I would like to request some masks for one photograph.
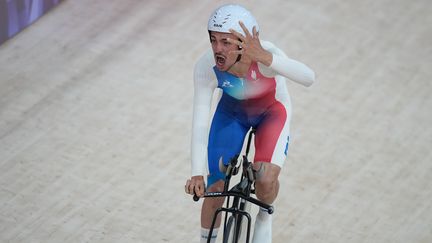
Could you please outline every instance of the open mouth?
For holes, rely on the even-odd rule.
[[[223,66],[225,64],[226,58],[225,56],[219,54],[215,54],[216,65],[219,66]]]

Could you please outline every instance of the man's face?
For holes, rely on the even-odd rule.
[[[230,33],[225,33],[210,31],[210,40],[215,60],[216,66],[220,71],[226,71],[230,69],[233,64],[237,61],[238,55],[237,53],[231,53],[229,52],[238,50],[238,46],[227,41],[227,38],[236,39],[236,36]]]

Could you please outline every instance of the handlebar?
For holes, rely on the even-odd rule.
[[[274,207],[271,205],[269,205],[258,200],[254,198],[250,197],[248,197],[239,192],[229,191],[225,192],[205,192],[204,197],[227,197],[234,196],[239,197],[262,208],[266,210],[268,213],[269,214],[273,214],[274,212]],[[193,198],[193,200],[197,202],[200,198],[196,195],[194,195]]]

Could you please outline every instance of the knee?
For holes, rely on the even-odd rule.
[[[210,185],[207,189],[208,192],[222,192],[224,188],[224,181],[222,180],[217,180],[217,181]]]
[[[259,193],[268,194],[275,192],[278,188],[278,186],[279,182],[277,178],[273,178],[263,177],[256,181],[256,187],[258,191],[258,188],[261,192]]]
[[[204,199],[205,204],[206,204],[214,210],[218,208],[223,204],[224,200],[224,198],[219,197],[211,198],[213,197],[209,197]],[[224,181],[220,180],[213,184],[208,188],[207,189],[208,192],[222,192],[224,187]]]
[[[255,185],[256,189],[256,194],[259,200],[269,204],[273,203],[277,196],[279,189],[279,182],[277,178],[267,177],[261,177],[261,178],[257,180]]]

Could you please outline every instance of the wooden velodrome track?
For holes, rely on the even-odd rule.
[[[190,141],[193,91],[192,86],[192,71],[194,63],[201,53],[209,47],[205,25],[210,12],[224,1],[197,0],[181,1],[102,1],[67,0],[0,48],[0,242],[198,242],[200,203],[195,203],[182,190],[190,171]],[[281,188],[274,218],[274,242],[307,243],[432,243],[432,111],[432,31],[432,5],[429,0],[365,1],[319,0],[301,1],[268,0],[264,1],[240,1],[254,13],[261,26],[261,38],[274,42],[291,57],[303,61],[315,70],[318,81],[310,88],[288,83],[294,107],[289,156],[281,175]]]

